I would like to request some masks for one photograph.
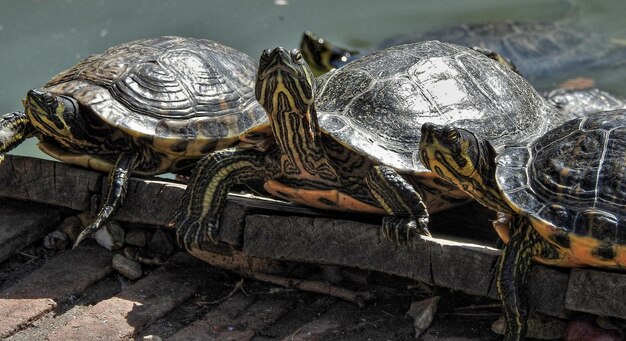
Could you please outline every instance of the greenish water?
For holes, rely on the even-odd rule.
[[[163,35],[193,36],[216,40],[247,53],[257,59],[262,49],[278,46],[297,47],[303,30],[311,30],[341,45],[356,48],[366,48],[399,33],[420,32],[462,23],[510,20],[558,20],[574,8],[574,17],[581,25],[626,42],[626,26],[623,15],[626,11],[626,0],[601,1],[513,1],[463,0],[411,1],[263,0],[236,1],[232,0],[208,1],[204,0],[158,1],[136,0],[93,1],[63,0],[51,1],[3,0],[0,15],[0,112],[21,110],[21,100],[28,89],[40,87],[55,74],[69,67],[88,55],[101,52],[113,45],[132,40]],[[626,96],[624,84],[626,69],[580,75],[595,78],[597,86]],[[36,147],[36,141],[32,139],[12,152],[17,154],[45,157]],[[554,80],[541,86],[549,88],[560,80]]]

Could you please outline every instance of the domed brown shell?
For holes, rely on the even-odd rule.
[[[508,141],[525,141],[538,136],[571,117],[560,112],[535,91],[529,83],[514,72],[482,54],[466,47],[435,41],[429,41],[392,47],[363,57],[318,78],[315,102],[321,129],[346,146],[381,163],[407,173],[429,172],[419,161],[420,128],[423,123],[450,124],[473,131],[488,139],[496,146],[501,146]]]
[[[266,120],[266,115],[254,98],[254,83],[256,75],[256,64],[250,57],[239,51],[210,40],[178,37],[162,37],[153,39],[138,40],[113,47],[102,54],[91,56],[58,75],[45,85],[44,90],[74,98],[83,106],[91,110],[96,116],[113,130],[119,129],[146,146],[167,157],[178,158],[197,158],[221,146],[226,146],[235,142],[242,131]]]
[[[531,217],[535,228],[547,239],[564,248],[572,248],[574,255],[590,265],[605,262],[626,266],[626,110],[616,110],[591,115],[569,121],[527,145],[507,148],[497,159],[498,165],[496,172],[497,181],[509,205],[517,211]]]

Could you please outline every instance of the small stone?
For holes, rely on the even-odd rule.
[[[425,330],[429,328],[435,316],[440,298],[439,296],[436,296],[420,301],[412,303],[409,310],[406,315],[413,318],[414,322],[415,338],[418,338]]]
[[[140,229],[133,228],[135,229],[130,229],[126,234],[125,239],[125,243],[129,245],[140,247],[144,247],[147,243],[147,239],[146,232]]]
[[[602,329],[596,322],[589,320],[574,320],[569,323],[564,333],[564,339],[568,341],[619,341],[624,339],[617,330],[611,329]]]
[[[69,239],[70,239],[73,243],[84,228],[79,218],[75,216],[71,216],[64,219],[62,223],[58,226],[57,230],[58,230],[66,234]]]
[[[95,215],[88,211],[84,211],[76,216],[80,221],[82,226],[85,227],[89,226],[93,221],[95,219]]]
[[[156,335],[147,335],[142,338],[143,341],[162,341],[162,338]]]
[[[112,263],[113,268],[119,273],[130,280],[134,280],[139,279],[142,275],[142,269],[140,264],[134,261],[127,258],[120,254],[116,254],[113,258]]]
[[[567,325],[566,323],[558,319],[541,315],[543,316],[533,316],[528,319],[526,337],[543,340],[551,340],[562,339]],[[492,324],[491,329],[493,332],[500,335],[504,335],[505,331],[505,318],[502,316]]]
[[[43,239],[43,246],[48,249],[62,250],[66,249],[69,243],[68,236],[63,232],[57,230],[50,233],[46,235]]]
[[[116,250],[120,248],[124,245],[125,236],[125,232],[123,228],[115,221],[111,221],[101,228],[95,233],[94,237],[99,244],[109,250]]]
[[[147,246],[148,252],[152,254],[156,254],[164,256],[171,256],[175,251],[175,247],[173,237],[171,234],[168,234],[161,229],[157,229],[154,233]]]

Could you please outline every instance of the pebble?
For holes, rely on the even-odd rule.
[[[89,226],[94,219],[95,219],[95,215],[93,214],[89,211],[84,211],[76,216],[80,221],[82,226],[85,227]]]
[[[65,250],[69,244],[68,236],[64,232],[56,230],[46,235],[43,239],[43,246],[48,249]]]
[[[162,338],[156,335],[147,335],[142,338],[142,341],[162,341]]]
[[[119,273],[130,280],[134,280],[139,279],[142,275],[142,269],[140,264],[132,260],[127,258],[120,254],[116,254],[113,258],[112,263],[113,268]]]
[[[80,219],[76,216],[71,216],[64,219],[57,229],[58,230],[66,234],[69,239],[70,239],[73,243],[84,228],[82,224]]]
[[[173,237],[165,232],[161,229],[157,229],[153,234],[147,246],[148,251],[153,254],[161,255],[166,257],[172,255],[175,251],[175,247]]]
[[[126,234],[125,239],[125,243],[132,246],[143,247],[145,247],[147,243],[147,239],[146,232],[143,230],[135,228],[131,228]]]
[[[409,310],[406,315],[414,319],[413,323],[415,331],[415,338],[417,339],[425,330],[429,328],[435,316],[440,298],[439,296],[434,296],[421,301],[413,302],[412,303]]]
[[[528,321],[526,337],[543,340],[553,340],[562,339],[567,325],[566,323],[556,318],[541,316],[533,316],[528,319]],[[492,324],[491,329],[495,334],[503,335],[505,330],[505,318],[502,316]]]
[[[120,248],[124,245],[125,237],[125,232],[123,228],[115,221],[111,221],[97,231],[94,235],[94,237],[99,244],[109,250],[116,250]]]
[[[567,341],[620,341],[624,339],[617,330],[607,329],[602,328],[592,321],[588,320],[575,320],[570,322],[565,331],[564,339]]]

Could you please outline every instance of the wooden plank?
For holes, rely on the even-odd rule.
[[[474,203],[432,216],[432,231],[440,238],[420,240],[409,246],[398,247],[378,237],[377,232],[381,217],[321,211],[269,199],[260,199],[254,196],[230,194],[222,219],[218,238],[228,247],[218,246],[215,251],[233,259],[234,250],[243,249],[245,256],[283,260],[333,264],[385,272],[482,296],[497,297],[494,275],[499,251],[491,247],[497,238],[491,229],[489,221],[494,214]],[[103,174],[88,170],[51,161],[8,155],[6,161],[0,165],[0,197],[34,201],[80,210],[95,209],[93,197],[101,194]],[[184,192],[185,185],[158,179],[132,178],[126,202],[115,218],[127,222],[162,226],[167,223]],[[567,271],[535,265],[531,274],[531,295],[538,302],[537,309],[552,315],[565,316],[565,294],[572,285],[568,281],[582,281],[581,276],[569,279]],[[616,289],[606,288],[598,281],[583,281],[590,295],[601,293],[622,302],[626,301],[626,294]],[[623,314],[609,305],[594,305],[591,300],[586,305],[571,298],[571,309],[591,310],[609,308],[608,314]],[[626,274],[599,271],[596,277],[616,276],[618,283],[625,283]],[[201,251],[195,255],[208,260]],[[261,266],[272,264],[259,260]],[[452,242],[444,239],[452,239],[464,243]]]
[[[82,211],[90,209],[91,194],[100,192],[103,174],[67,164],[40,159],[11,155],[6,155],[4,160],[0,165],[0,197],[4,197],[47,204],[60,206]]]
[[[250,256],[290,261],[339,265],[383,272],[465,292],[470,294],[498,298],[495,277],[500,251],[484,246],[452,242],[448,240],[435,238],[423,238],[415,240],[411,245],[398,246],[379,238],[377,225],[315,217],[250,215],[246,219],[244,243],[244,253]],[[529,290],[532,304],[538,311],[552,316],[565,317],[565,293],[573,284],[568,282],[568,270],[534,265],[531,273]],[[616,302],[626,302],[626,292],[623,285],[595,285],[590,281],[586,281],[585,286],[590,292],[586,295],[611,297]],[[612,282],[626,283],[626,274],[599,272],[598,276],[615,276]],[[596,315],[605,309],[601,305],[594,305]],[[576,269],[575,272],[586,272],[591,270]],[[591,302],[585,305],[590,310]],[[577,306],[576,310],[587,311]]]
[[[614,316],[622,319],[626,319],[626,277],[624,274],[584,269],[573,269],[571,273],[565,301],[565,307],[570,310],[587,312],[592,314]]]
[[[167,263],[110,299],[99,302],[84,313],[64,326],[54,331],[48,336],[48,340],[82,340],[98,338],[110,340],[128,340],[150,323],[156,320],[195,294],[200,288],[208,273],[209,267],[201,261],[180,252]]]
[[[14,285],[0,292],[0,337],[6,337],[20,330],[30,322],[55,308],[57,304],[72,296],[78,295],[95,282],[111,273],[112,269],[111,265],[112,253],[101,247],[87,243],[74,250],[62,253]]]
[[[246,219],[246,226],[244,238],[244,252],[250,256],[295,261],[342,265],[378,271],[449,287],[470,293],[485,296],[491,292],[492,281],[484,279],[493,277],[493,266],[499,254],[498,250],[478,245],[462,244],[435,238],[416,238],[411,245],[398,245],[380,238],[378,234],[378,226],[350,221],[314,217],[250,215]],[[450,268],[452,258],[455,260],[454,268]],[[446,261],[445,267],[440,264]]]
[[[0,262],[4,261],[16,251],[20,250],[43,237],[46,234],[54,229],[61,222],[61,213],[59,209],[33,203],[23,203],[2,199],[0,202],[0,228]]]

